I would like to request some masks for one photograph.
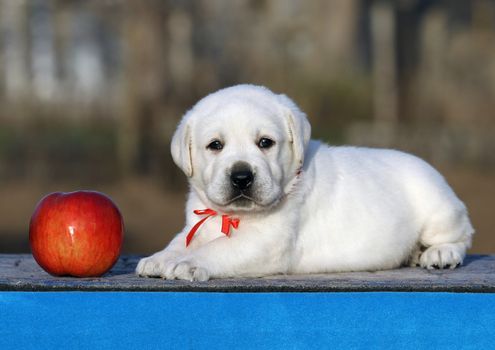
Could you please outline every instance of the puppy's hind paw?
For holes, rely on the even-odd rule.
[[[423,252],[420,257],[420,263],[421,267],[428,269],[453,269],[457,267],[462,264],[464,253],[464,251],[459,249],[456,244],[442,244],[429,247]]]

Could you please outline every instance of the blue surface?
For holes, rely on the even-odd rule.
[[[200,293],[75,292],[0,292],[0,349],[142,349],[235,348],[277,349],[310,348],[340,348],[441,349],[480,348],[487,349],[495,347],[495,294],[411,293]]]

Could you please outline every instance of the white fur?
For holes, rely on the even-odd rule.
[[[239,85],[213,93],[200,101],[184,116],[173,139],[171,148],[173,157],[189,178],[191,190],[186,204],[186,226],[165,249],[139,262],[136,273],[143,276],[160,276],[167,279],[202,280],[243,276],[255,277],[273,274],[304,273],[391,269],[407,263],[428,268],[453,268],[462,262],[474,232],[465,207],[439,173],[425,162],[415,156],[392,150],[349,147],[332,147],[316,141],[309,141],[310,127],[305,114],[285,95],[277,95],[265,88],[248,85]],[[249,164],[254,168],[253,201],[241,206],[229,202],[230,170],[238,160]],[[200,227],[188,248],[185,244],[185,236],[201,218],[192,210],[210,208],[219,212],[218,216],[210,218]],[[240,218],[240,225],[227,237],[220,232],[222,213]],[[257,148],[259,137],[269,137],[277,142],[269,150]],[[220,151],[212,151],[206,147],[213,139],[221,139],[225,147]]]

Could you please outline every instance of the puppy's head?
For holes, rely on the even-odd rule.
[[[259,211],[275,206],[286,193],[303,164],[305,150],[310,137],[310,126],[304,113],[285,95],[277,95],[265,88],[251,85],[239,85],[218,91],[200,100],[183,118],[172,139],[171,150],[174,161],[189,178],[192,187],[207,205],[227,212],[246,211]]]

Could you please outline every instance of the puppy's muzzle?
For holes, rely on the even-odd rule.
[[[247,189],[252,186],[253,179],[254,177],[252,172],[250,171],[239,171],[231,174],[230,178],[233,187],[242,191]]]
[[[247,163],[239,162],[234,165],[231,172],[230,179],[232,186],[236,189],[240,191],[244,191],[250,188],[252,184],[254,179],[254,175],[250,167]]]

